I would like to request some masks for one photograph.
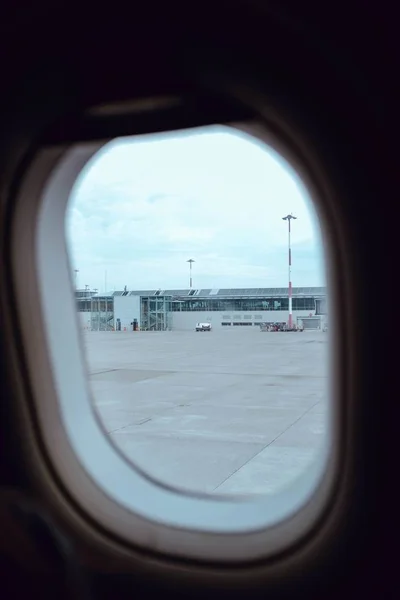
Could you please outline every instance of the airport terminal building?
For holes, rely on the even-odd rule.
[[[210,322],[213,329],[233,327],[259,327],[261,323],[288,323],[288,288],[259,288],[239,289],[205,289],[167,290],[115,291],[109,294],[99,295],[89,290],[76,290],[75,294],[80,323],[83,329],[95,331],[131,331],[135,329],[143,331],[194,330],[197,322]],[[327,318],[326,287],[294,287],[292,291],[293,322],[307,329],[322,329],[326,322]]]

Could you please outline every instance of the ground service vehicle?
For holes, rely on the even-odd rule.
[[[206,331],[211,331],[212,327],[211,328],[211,323],[197,323],[196,326],[196,332],[201,331],[201,332]]]

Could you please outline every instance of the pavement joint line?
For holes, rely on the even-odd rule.
[[[297,423],[308,413],[316,406],[322,401],[319,400],[313,405],[309,408],[299,417],[284,430],[280,433],[272,440],[268,443],[240,466],[236,469],[215,487],[211,492],[214,492],[222,485],[249,463],[262,452],[271,445],[277,440],[292,427]]]
[[[110,369],[106,369],[98,371],[88,373],[90,377],[98,375],[105,373],[118,371],[122,369],[119,368],[114,368]]]
[[[113,430],[107,432],[108,435],[115,433],[124,429],[128,427],[136,425],[137,426],[139,426],[152,420],[152,418],[150,417],[148,418],[143,420],[137,423],[128,423],[128,424]]]
[[[192,405],[190,404],[185,404],[183,405],[175,405],[168,407],[163,408],[161,412],[157,415],[152,417],[147,418],[137,423],[132,423],[132,422],[126,425],[110,431],[107,431],[107,435],[109,435],[115,433],[132,426],[139,426],[148,422],[170,410],[173,410],[180,407],[184,406],[187,407]],[[106,425],[101,418],[104,427]]]
[[[227,372],[218,372],[200,371],[184,370],[180,371],[172,370],[161,370],[144,367],[137,368],[127,367],[121,367],[117,368],[109,369],[89,373],[90,377],[104,373],[116,371],[155,371],[160,373],[159,376],[177,373],[182,374],[188,374],[205,375],[203,374],[222,376],[230,375],[244,377],[270,377],[292,379],[294,380],[299,379],[326,379],[326,376],[282,374],[277,374],[253,373]],[[234,383],[229,385],[235,385]]]

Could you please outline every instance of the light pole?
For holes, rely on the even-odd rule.
[[[77,289],[77,278],[79,271],[80,270],[76,269],[74,270],[75,274],[75,289]]]
[[[288,220],[288,265],[289,285],[288,289],[289,311],[288,326],[290,330],[293,326],[292,311],[292,294],[291,271],[291,219],[298,219],[291,214],[284,217],[283,216],[283,220]]]
[[[192,265],[195,261],[194,259],[190,259],[186,261],[189,263],[190,267],[190,289],[192,289]]]

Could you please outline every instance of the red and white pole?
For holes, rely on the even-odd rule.
[[[288,215],[282,219],[288,221],[288,277],[289,281],[288,294],[288,306],[289,310],[288,325],[289,330],[293,327],[292,304],[292,293],[291,270],[291,220],[297,218],[292,215]]]

